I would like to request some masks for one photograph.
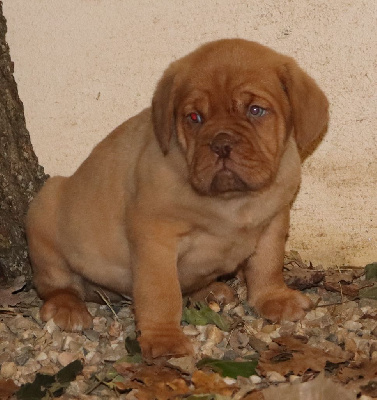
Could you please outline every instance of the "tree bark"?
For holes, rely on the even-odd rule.
[[[47,177],[39,164],[31,144],[29,133],[26,127],[23,104],[19,97],[16,83],[13,76],[13,64],[10,57],[8,44],[5,39],[7,29],[3,11],[2,3],[0,0],[0,283],[6,283],[19,275],[25,275],[28,280],[31,276],[31,267],[28,257],[24,226],[24,218],[30,201],[43,184]]]

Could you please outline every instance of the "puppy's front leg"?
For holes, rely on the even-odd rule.
[[[138,235],[134,244],[133,281],[133,293],[137,326],[141,334],[139,340],[144,358],[152,358],[163,356],[179,356],[192,353],[192,344],[184,334],[180,326],[182,310],[182,296],[177,271],[177,234],[171,229],[163,224],[155,223],[142,224],[144,229]]]
[[[301,293],[286,286],[283,276],[283,267],[286,237],[289,226],[289,208],[287,207],[274,217],[270,223],[262,233],[255,252],[249,261],[245,268],[245,274],[248,290],[248,301],[262,316],[274,322],[284,320],[297,320],[301,318],[305,315],[305,311],[311,307],[311,303],[310,299]]]

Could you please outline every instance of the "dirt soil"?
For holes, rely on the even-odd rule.
[[[273,324],[257,316],[245,301],[246,287],[236,277],[228,282],[237,292],[237,301],[224,305],[210,300],[208,304],[186,301],[182,323],[184,332],[191,338],[195,349],[195,356],[151,361],[142,360],[136,340],[132,306],[130,302],[119,305],[100,305],[89,302],[89,310],[94,317],[94,329],[78,333],[63,332],[50,320],[46,325],[39,320],[40,301],[33,290],[26,292],[22,278],[16,281],[12,287],[0,290],[0,399],[50,399],[58,397],[65,399],[192,399],[238,400],[303,399],[364,399],[377,398],[377,302],[373,276],[365,276],[364,268],[349,267],[330,271],[304,264],[295,252],[286,257],[285,277],[288,284],[307,293],[315,305],[302,321]]]

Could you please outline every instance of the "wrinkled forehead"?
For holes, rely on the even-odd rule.
[[[273,100],[285,96],[284,91],[278,72],[287,60],[285,56],[257,43],[240,40],[226,40],[207,44],[176,62],[177,82],[179,100],[186,103],[201,98],[206,98],[211,102],[226,102],[231,99],[235,100],[245,95],[260,97]]]
[[[194,66],[182,76],[181,80],[179,93],[180,101],[186,103],[193,103],[205,98],[212,103],[226,103],[230,101],[241,101],[245,102],[252,101],[253,98],[262,98],[272,102],[284,95],[284,90],[280,80],[275,66],[261,65],[257,65],[245,62],[243,65],[219,62],[217,65],[209,64],[198,65]]]

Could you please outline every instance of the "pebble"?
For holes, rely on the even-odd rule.
[[[262,378],[257,375],[253,375],[249,377],[249,378],[251,382],[251,383],[256,384],[258,384],[262,382]]]
[[[186,325],[188,326],[184,326],[183,329],[184,334],[188,336],[196,336],[200,333],[196,327],[192,325]]]
[[[221,309],[219,304],[217,302],[211,301],[208,305],[211,310],[217,313],[219,313]]]
[[[289,378],[289,382],[292,383],[299,381],[301,381],[301,377],[296,375],[290,375]]]
[[[14,376],[17,370],[17,367],[15,363],[13,362],[4,362],[1,366],[1,368],[0,373],[5,380]]]
[[[228,385],[233,385],[237,383],[237,380],[229,377],[225,377],[224,379],[223,377],[223,381]]]
[[[58,355],[57,360],[60,364],[64,367],[70,363],[77,359],[77,355],[73,353],[65,352],[63,352]]]
[[[47,332],[51,334],[56,331],[61,329],[54,323],[53,319],[50,319],[50,320],[46,322],[43,329],[47,331]]]
[[[309,344],[333,352],[341,347],[352,352],[352,356],[357,360],[370,357],[371,360],[377,362],[377,322],[374,317],[377,303],[364,301],[362,310],[356,302],[347,302],[343,305],[325,307],[309,312],[306,318],[299,323],[284,322],[280,325],[269,323],[258,317],[242,304],[231,303],[224,308],[233,320],[234,324],[230,333],[224,332],[214,325],[200,326],[187,325],[182,327],[185,335],[189,336],[195,350],[195,358],[189,357],[174,358],[168,361],[187,374],[191,374],[200,356],[205,355],[220,359],[240,360],[248,357],[252,348],[257,349],[259,353],[268,350],[279,349],[278,344],[272,341],[275,337],[299,335],[309,339]],[[98,305],[92,305],[89,310],[94,316],[94,329],[88,329],[83,334],[62,332],[52,320],[42,325],[35,324],[34,320],[40,321],[38,314],[38,307],[31,307],[30,312],[34,319],[20,315],[7,317],[6,323],[0,321],[0,379],[13,379],[18,385],[33,381],[37,372],[54,374],[65,365],[77,359],[84,361],[84,370],[78,379],[71,384],[66,393],[67,398],[79,398],[86,390],[86,385],[93,374],[97,374],[109,360],[109,365],[126,354],[123,335],[135,336],[135,326],[131,307],[116,309],[119,320],[114,321],[114,316],[105,306],[102,310]],[[264,385],[300,381],[302,377],[293,375],[287,378],[275,371],[269,371],[266,379],[253,374],[242,385]],[[103,398],[115,399],[115,394],[105,387],[96,389],[90,396],[92,400]],[[121,396],[128,400],[136,400],[138,392],[134,390]],[[221,312],[217,303],[213,303],[209,306],[216,312]],[[362,396],[361,400],[370,400],[369,396]],[[330,298],[330,305],[339,300]],[[235,383],[232,379],[226,378],[228,383]],[[367,319],[361,319],[362,315],[367,315]]]
[[[216,345],[222,341],[224,337],[224,332],[222,331],[214,325],[208,325],[206,332],[207,336],[207,340],[211,342],[214,345]]]
[[[349,330],[352,331],[356,331],[362,328],[362,324],[358,322],[351,320],[344,322],[344,327]]]
[[[265,325],[261,330],[261,332],[269,334],[273,332],[277,329],[277,325]]]
[[[42,352],[38,354],[37,354],[35,358],[38,362],[46,360],[48,358],[46,353]]]
[[[285,382],[286,380],[286,378],[279,373],[275,371],[270,371],[266,373],[268,380],[273,383],[278,383]]]

